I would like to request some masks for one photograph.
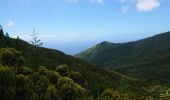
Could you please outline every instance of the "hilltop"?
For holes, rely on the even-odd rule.
[[[117,43],[103,42],[91,48],[81,52],[81,53],[75,55],[75,57],[80,58],[89,63],[103,67],[103,68],[115,70],[123,74],[125,74],[129,76],[138,78],[140,79],[152,81],[162,83],[168,83],[170,78],[168,74],[170,73],[170,32],[166,32],[154,36],[136,41],[125,43]]]

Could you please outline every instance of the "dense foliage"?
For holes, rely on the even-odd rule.
[[[55,70],[51,70],[43,66],[38,67],[36,70],[24,66],[20,64],[17,64],[21,62],[18,58],[22,58],[23,61],[24,59],[20,52],[12,48],[2,48],[0,53],[0,98],[3,100],[77,100],[81,99],[85,100],[89,99],[93,99],[93,96],[88,89],[86,85],[87,85],[86,80],[85,80],[81,78],[81,74],[77,71],[72,70],[69,66],[65,65],[59,65]]]
[[[77,71],[72,70],[68,65],[61,65],[57,66],[55,70],[52,70],[47,68],[43,66],[41,66],[36,69],[32,69],[23,65],[19,64],[21,61],[16,59],[21,57],[23,61],[24,59],[20,52],[12,48],[2,48],[0,53],[0,96],[1,100],[91,100],[95,99],[102,100],[131,100],[132,98],[140,100],[146,99],[150,100],[152,97],[153,99],[168,100],[170,97],[170,89],[162,86],[157,86],[150,88],[146,88],[142,90],[146,92],[145,95],[141,93],[142,94],[136,95],[130,95],[131,92],[123,91],[126,93],[120,92],[123,85],[123,89],[123,90],[130,89],[134,89],[129,87],[130,85],[126,82],[130,82],[131,81],[124,80],[120,81],[124,84],[119,86],[119,88],[115,89],[106,88],[101,94],[100,92],[96,98],[93,93],[90,92],[87,85],[88,85],[87,81],[82,78],[81,74]],[[8,59],[4,55],[8,55]],[[137,91],[135,91],[139,93],[141,92]],[[17,55],[18,56],[13,56],[13,55]]]
[[[60,51],[41,47],[34,46],[22,40],[18,37],[19,38],[15,39],[2,35],[0,38],[0,48],[2,48],[6,51],[12,50],[12,48],[16,48],[14,49],[19,50],[14,54],[12,54],[13,56],[14,57],[22,52],[22,56],[18,58],[20,58],[24,57],[26,59],[19,59],[24,62],[18,64],[22,65],[22,63],[24,63],[25,66],[27,66],[33,70],[37,70],[39,67],[40,66],[45,66],[50,70],[55,70],[56,68],[56,66],[64,65],[64,64],[68,65],[71,69],[75,71],[75,73],[70,72],[70,77],[77,80],[77,82],[82,82],[84,78],[84,80],[86,80],[83,85],[84,86],[86,87],[96,96],[100,93],[107,88],[113,88],[117,87],[118,84],[119,86],[119,79],[120,81],[123,77],[120,75],[114,72],[109,72],[106,70],[99,68],[96,67],[81,60],[65,54]],[[80,76],[81,73],[81,77],[79,80],[77,76]],[[7,47],[11,47],[7,49],[6,50]],[[10,51],[10,52],[14,53],[11,51]],[[16,60],[16,58],[13,59]],[[9,58],[12,59],[14,58]]]
[[[157,84],[150,85],[145,82],[138,79],[123,75],[112,70],[105,69],[96,67],[81,60],[65,54],[59,51],[45,48],[41,47],[34,46],[22,40],[18,37],[15,39],[10,38],[9,35],[4,35],[3,29],[0,27],[0,99],[3,100],[160,100],[169,100],[170,96],[170,90],[168,86]],[[103,46],[105,43],[102,43]]]
[[[76,57],[80,58],[90,63],[100,66],[104,68],[112,69],[121,73],[124,74],[128,75],[132,77],[139,78],[140,80],[144,80],[155,83],[164,83],[169,84],[170,76],[169,77],[170,69],[170,32],[166,32],[158,35],[137,41],[126,43],[115,43],[103,42],[99,44],[76,55]]]

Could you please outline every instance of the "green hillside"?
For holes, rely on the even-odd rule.
[[[129,95],[138,96],[139,94],[140,85],[136,84],[138,83],[138,81],[125,76],[120,74],[113,71],[106,70],[87,63],[77,58],[67,55],[60,51],[52,49],[50,49],[42,47],[37,47],[30,44],[18,38],[18,39],[11,38],[2,34],[0,34],[0,48],[13,48],[17,50],[22,52],[22,56],[25,58],[25,62],[24,66],[26,66],[32,70],[33,70],[36,72],[39,68],[39,66],[44,66],[49,70],[54,70],[58,67],[56,66],[64,65],[68,65],[72,70],[77,71],[82,75],[81,80],[82,83],[80,84],[82,85],[86,84],[87,86],[86,88],[92,96],[97,97],[106,89],[109,88],[116,89],[120,90],[120,92],[129,92]],[[126,88],[121,88],[119,89],[119,87],[123,87],[124,85],[128,85],[129,87],[128,91]],[[131,82],[136,85],[132,86],[131,84],[128,83]],[[124,82],[127,84],[122,84],[122,82]],[[1,67],[4,68],[4,66]],[[1,66],[1,61],[0,64]],[[138,91],[137,93],[135,92]]]
[[[119,72],[127,75],[145,80],[147,80],[162,83],[169,83],[170,79],[169,72],[170,74],[170,32],[166,32],[158,35],[137,41],[125,43],[121,43],[115,44],[116,43],[103,42],[76,55],[75,56],[95,65],[98,65],[104,68],[114,69],[115,70]]]
[[[119,73],[109,69],[106,69],[87,63],[80,59],[69,55],[67,55],[62,52],[57,50],[34,46],[23,40],[19,39],[10,38],[8,34],[4,36],[4,32],[0,29],[0,99],[5,100],[152,100],[156,99],[165,100],[169,98],[169,94],[170,90],[168,86],[162,84],[158,84],[147,81],[147,82],[139,79],[130,77]],[[116,44],[108,43],[104,42],[97,46],[106,46],[109,50],[113,44],[115,49],[119,46]]]

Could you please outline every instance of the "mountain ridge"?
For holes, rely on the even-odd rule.
[[[151,78],[147,79],[159,77],[158,80],[166,77],[165,81],[166,80],[170,78],[166,76],[168,72],[165,70],[169,70],[170,52],[170,32],[166,32],[164,33],[158,34],[151,37],[150,37],[136,41],[134,41],[126,43],[122,43],[114,44],[116,43],[103,42],[99,44],[76,55],[75,56],[89,63],[91,63],[95,65],[99,65],[103,67],[104,68],[112,69],[124,74],[129,75],[133,77],[141,77],[139,78],[145,79],[147,74]],[[161,69],[162,65],[163,67],[164,65],[165,69]],[[159,72],[160,68],[163,72]],[[152,74],[154,70],[154,74],[152,76]],[[146,70],[149,69],[150,71]]]
[[[89,85],[88,88],[96,97],[98,95],[96,94],[103,92],[105,89],[110,88],[115,88],[121,86],[120,83],[122,79],[124,80],[133,81],[129,79],[129,78],[115,72],[106,70],[102,68],[99,68],[93,65],[87,63],[78,58],[72,57],[74,56],[67,55],[62,52],[58,50],[51,49],[42,47],[37,47],[32,45],[27,42],[20,39],[16,39],[8,37],[2,36],[0,36],[0,48],[14,48],[17,50],[21,51],[23,56],[24,57],[26,62],[25,65],[26,66],[30,67],[30,65],[32,69],[36,69],[40,66],[45,66],[48,68],[53,70],[57,68],[56,67],[60,65],[65,64],[71,67],[72,69],[81,73],[84,80],[88,80],[87,81]],[[136,80],[132,80],[134,81],[135,84],[136,82]]]

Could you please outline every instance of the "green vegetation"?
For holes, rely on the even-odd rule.
[[[63,73],[59,73],[64,76],[69,77],[75,81],[77,83],[84,87],[92,94],[96,97],[104,91],[105,89],[110,88],[116,88],[120,85],[120,80],[125,79],[119,74],[114,72],[110,72],[101,68],[98,68],[81,60],[65,54],[61,52],[56,50],[39,47],[32,45],[20,39],[19,38],[15,39],[8,37],[3,36],[1,37],[0,38],[0,46],[2,54],[0,55],[3,55],[7,57],[6,63],[1,61],[0,62],[1,63],[3,67],[5,63],[6,64],[14,67],[18,69],[15,71],[20,71],[22,65],[26,66],[28,67],[22,67],[23,74],[24,73],[31,73],[39,69],[39,66],[46,66],[45,68],[49,70],[55,70]],[[56,79],[51,76],[50,81],[54,81],[58,79]],[[52,72],[49,74],[52,75],[57,76],[57,74]],[[8,54],[6,56],[5,52],[6,53]],[[56,66],[58,66],[57,70]],[[130,81],[132,80],[126,79]],[[16,50],[13,49],[15,48]],[[22,56],[21,54],[22,51]]]
[[[25,63],[23,65],[28,67],[23,67],[25,72],[23,73],[31,73],[40,68],[38,67],[41,66],[46,66],[47,69],[52,70],[59,70],[62,72],[62,69],[67,68],[66,73],[61,73],[67,77],[69,77],[74,80],[75,80],[75,82],[86,88],[88,91],[96,97],[104,91],[105,89],[110,88],[116,89],[117,88],[120,86],[124,86],[123,85],[121,81],[122,80],[132,81],[136,82],[136,80],[130,80],[129,78],[125,77],[124,77],[120,74],[117,73],[113,71],[109,71],[101,68],[97,68],[97,67],[87,63],[81,60],[65,54],[57,50],[49,49],[32,45],[20,39],[19,38],[15,39],[8,37],[8,38],[4,36],[0,37],[0,48],[11,52],[13,52],[9,50],[16,49],[17,51],[18,52],[15,51],[17,55],[21,55],[21,59],[23,57],[26,59],[22,59]],[[67,67],[61,68],[63,65],[67,65]],[[56,68],[56,66],[61,66],[57,69]],[[19,70],[20,72],[20,67],[17,67]],[[136,87],[141,87],[137,85]],[[70,70],[74,70],[75,71],[70,71]],[[11,54],[14,55],[15,57],[15,54]],[[22,51],[22,56],[21,54]],[[68,67],[69,65],[69,69]]]
[[[22,53],[12,48],[2,48],[0,54],[0,63],[1,61],[0,70],[0,96],[1,100],[97,100],[95,99],[102,100],[133,100],[131,99],[140,100],[145,100],[143,99],[149,100],[153,99],[168,100],[170,96],[169,93],[169,88],[161,86],[157,86],[150,88],[146,88],[144,89],[137,87],[142,90],[135,89],[137,90],[133,91],[128,89],[133,89],[135,88],[130,88],[130,86],[136,87],[137,86],[133,83],[137,83],[134,81],[129,81],[124,76],[124,78],[120,83],[118,87],[120,87],[114,89],[106,88],[103,92],[99,93],[97,97],[89,90],[87,84],[89,83],[84,83],[88,81],[82,78],[81,74],[77,71],[72,70],[68,65],[61,65],[57,66],[55,70],[52,70],[47,68],[43,66],[41,66],[36,69],[32,69],[28,67],[18,64],[20,60],[13,60],[12,59],[13,63],[8,63],[6,62],[10,59],[6,59],[6,56],[1,55],[5,52],[7,52],[4,54],[9,55],[11,56],[7,58],[13,57],[12,55],[15,55],[15,53],[20,54]],[[145,92],[145,94],[140,93],[140,91],[146,91]],[[138,96],[133,93],[138,92]],[[18,56],[15,56],[14,58],[18,59]],[[19,55],[20,58],[23,55]],[[17,64],[17,67],[13,65]],[[132,83],[127,83],[129,82],[134,82]],[[124,91],[127,89],[129,91]],[[129,95],[132,93],[133,95]],[[100,84],[95,84],[98,85]]]
[[[170,75],[169,77],[170,69],[170,32],[166,32],[158,35],[137,41],[126,43],[118,43],[116,44],[107,42],[103,42],[99,44],[76,55],[75,56],[84,60],[89,63],[91,63],[95,65],[97,65],[103,68],[114,70],[123,74],[127,75],[131,77],[137,78],[146,82],[156,84],[154,83],[170,85],[169,84]]]
[[[152,84],[148,81],[144,81],[139,78],[133,78],[129,76],[124,75],[109,69],[104,69],[87,63],[79,59],[65,54],[59,51],[45,48],[30,44],[22,40],[18,37],[17,39],[10,38],[9,35],[4,35],[3,29],[0,26],[0,99],[3,100],[169,100],[170,96],[170,89],[168,85],[157,83]],[[109,47],[113,44],[105,42],[99,45],[107,45]],[[160,73],[164,73],[164,70],[160,70]],[[168,69],[166,74],[168,76]],[[123,66],[119,68],[124,68]],[[131,74],[135,75],[134,73]]]
[[[35,88],[39,86],[41,86],[41,81],[49,83],[50,84],[55,84],[60,80],[60,76],[61,76],[68,81],[65,81],[61,80],[61,82],[68,82],[67,84],[74,87],[75,88],[69,87],[67,88],[69,89],[73,89],[74,94],[69,94],[72,95],[77,95],[79,96],[83,94],[86,94],[89,99],[97,98],[104,90],[108,88],[112,88],[116,89],[120,85],[120,81],[123,79],[130,81],[132,81],[123,77],[119,74],[112,72],[110,72],[101,68],[98,68],[81,60],[65,54],[61,52],[56,50],[39,47],[32,45],[20,39],[19,37],[16,39],[4,36],[3,29],[1,29],[2,34],[0,38],[0,46],[1,50],[0,64],[3,69],[7,68],[8,70],[12,72],[8,72],[11,73],[18,78],[23,78],[22,75],[20,76],[16,76],[16,75],[22,74],[25,76],[27,76],[26,81],[29,77],[32,82],[29,83],[35,83],[37,84],[30,85],[29,88],[32,89],[31,87],[35,86]],[[54,86],[48,86],[48,90],[53,93],[51,95],[55,95],[55,91],[59,92],[59,90],[64,91],[63,88],[54,88]],[[13,96],[14,96],[16,91],[15,89],[23,87],[24,86],[16,87],[14,83],[16,81],[15,77],[14,77],[13,82],[11,79],[11,84],[14,85],[14,89],[11,90],[12,85],[11,87],[10,85],[10,91],[8,92],[14,92]],[[37,98],[37,93],[39,89],[35,90],[31,90],[29,91],[34,91],[33,95]],[[87,92],[88,93],[81,92],[81,94],[77,94],[77,91],[83,90],[84,92],[84,88]],[[42,95],[44,99],[49,96],[49,93]],[[44,70],[48,70],[48,72],[47,76],[44,72]],[[3,93],[4,93],[2,88],[2,96],[4,96]],[[42,76],[44,78],[41,78],[41,75],[45,75],[46,76]],[[56,96],[52,97],[50,98],[56,98]],[[39,93],[38,96],[42,96]],[[47,77],[47,82],[45,77]],[[64,95],[62,91],[61,93],[63,95]],[[64,77],[68,77],[69,78],[64,78]],[[62,87],[61,83],[60,86]],[[45,66],[47,67],[42,67]],[[67,98],[69,97],[64,97]]]
[[[36,70],[31,69],[27,67],[23,67],[22,65],[18,64],[22,61],[18,60],[13,60],[13,58],[19,59],[18,58],[18,56],[13,57],[11,55],[15,55],[16,51],[17,53],[19,52],[14,49],[8,48],[2,48],[0,54],[1,59],[0,60],[2,64],[1,66],[0,64],[0,98],[3,100],[52,100],[73,100],[81,98],[86,98],[88,93],[87,90],[80,85],[76,83],[71,78],[61,75],[63,74],[58,71],[58,68],[62,68],[60,66],[56,68],[56,71],[51,70],[44,68],[46,67],[41,66]],[[6,59],[6,56],[4,56],[4,51],[6,55],[9,55],[8,58],[10,59]],[[14,66],[16,63],[18,68],[19,66],[19,69]],[[61,65],[65,68],[66,65]],[[73,72],[75,71],[71,70],[69,70]],[[62,69],[65,70],[66,72],[66,69]],[[9,62],[9,63],[6,62],[10,61]]]
[[[115,91],[111,89],[107,88],[109,89],[107,89],[102,93],[101,98],[103,100],[111,100],[109,99],[116,100],[130,100],[130,99],[126,94],[122,94],[117,91]]]
[[[11,48],[1,48],[0,51],[0,98],[3,100],[77,100],[81,100],[94,99],[95,97],[93,93],[89,90],[87,84],[88,86],[87,80],[84,80],[79,72],[77,71],[72,70],[68,65],[61,65],[57,66],[55,70],[52,70],[47,68],[43,66],[41,66],[36,69],[32,69],[23,65],[23,61],[24,59],[19,51],[16,50]],[[18,58],[22,58],[22,62],[20,59]],[[119,95],[121,95],[120,92]]]

